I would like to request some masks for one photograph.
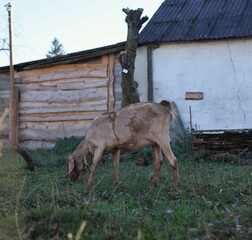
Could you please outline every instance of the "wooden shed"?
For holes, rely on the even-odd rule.
[[[52,148],[57,140],[73,136],[80,137],[84,136],[93,119],[104,112],[113,110],[119,108],[121,104],[121,67],[118,58],[120,54],[125,48],[125,42],[117,44],[85,51],[69,54],[59,57],[23,63],[15,65],[15,85],[16,89],[18,134],[17,139],[19,144],[30,149],[43,148]],[[9,100],[9,85],[7,79],[9,72],[9,67],[2,67],[0,70],[0,78],[1,84],[0,94],[1,98],[0,109],[0,117],[8,106]],[[0,134],[1,140],[8,138],[9,127]],[[8,125],[8,117],[5,118],[6,124]]]

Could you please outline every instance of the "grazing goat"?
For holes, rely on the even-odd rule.
[[[156,183],[163,160],[161,153],[161,149],[169,161],[173,174],[175,187],[178,187],[180,181],[176,158],[173,153],[170,146],[169,128],[173,117],[176,112],[169,101],[163,101],[159,104],[150,102],[133,104],[122,108],[113,112],[107,112],[96,118],[95,118],[87,132],[85,139],[81,142],[77,148],[67,159],[68,170],[72,180],[77,180],[81,171],[88,168],[87,167],[86,157],[89,152],[93,155],[93,159],[88,180],[88,187],[92,183],[96,167],[103,155],[110,153],[112,154],[113,175],[113,182],[115,186],[118,184],[118,167],[121,150],[126,151],[133,151],[141,149],[152,145],[155,158],[155,171],[152,180],[152,184]]]

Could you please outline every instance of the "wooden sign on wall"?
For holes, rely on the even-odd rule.
[[[185,100],[202,100],[204,97],[204,93],[202,92],[186,92],[185,95]]]

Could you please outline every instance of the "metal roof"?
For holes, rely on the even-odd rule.
[[[231,38],[252,37],[252,0],[165,0],[153,16],[140,34],[140,44],[159,42],[188,41],[203,40],[224,39]]]

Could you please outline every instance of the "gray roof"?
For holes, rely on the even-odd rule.
[[[117,52],[125,50],[125,42],[120,42],[120,43],[88,50],[77,52],[71,53],[64,55],[56,57],[49,58],[43,59],[17,64],[14,67],[16,71],[20,71],[33,69],[44,68],[58,65],[67,64],[71,64],[80,63],[90,59],[102,56],[102,55],[114,52]],[[9,70],[9,66],[3,66],[5,67],[0,67],[0,73],[8,72]]]
[[[252,0],[165,0],[140,34],[140,44],[159,42],[188,41],[222,39],[248,37],[252,37]]]

